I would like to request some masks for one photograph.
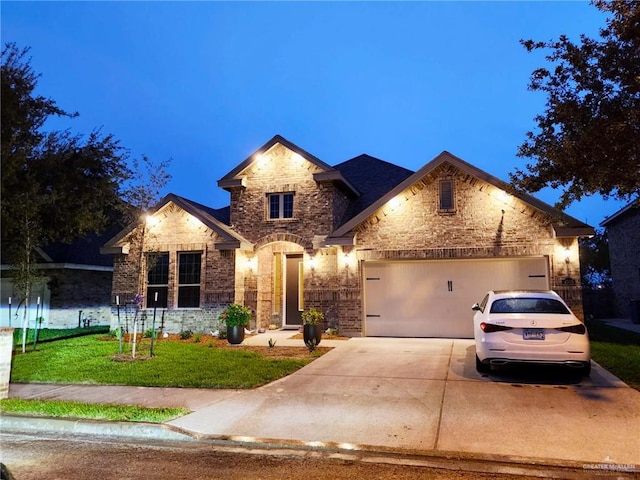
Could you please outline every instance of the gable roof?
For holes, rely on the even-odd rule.
[[[362,153],[358,156],[334,166],[339,172],[355,186],[361,194],[358,198],[353,201],[345,213],[342,224],[352,218],[370,205],[398,184],[414,173],[413,171]]]
[[[456,168],[507,192],[536,209],[556,219],[553,224],[557,237],[570,236],[580,236],[593,235],[594,231],[592,227],[533,197],[524,193],[513,191],[512,187],[507,183],[470,164],[446,151],[443,152],[372,203],[329,235],[326,240],[326,244],[352,244],[354,239],[353,229],[363,222],[390,200],[419,181],[444,163],[448,163]]]
[[[216,249],[223,250],[240,248],[245,249],[253,249],[253,244],[241,235],[231,229],[228,224],[229,220],[229,207],[225,207],[220,209],[214,209],[171,193],[164,197],[149,214],[152,215],[158,212],[170,203],[173,203],[200,221],[206,226],[215,232],[223,240],[215,244]],[[134,222],[108,241],[100,251],[103,254],[128,253],[128,249],[123,245],[117,245],[139,225]]]
[[[224,176],[216,182],[220,188],[227,189],[244,185],[241,174],[257,160],[259,156],[267,151],[275,145],[279,144],[299,155],[320,169],[320,172],[313,174],[314,180],[318,182],[323,181],[331,181],[336,183],[339,188],[352,197],[356,197],[360,194],[352,184],[337,170],[303,149],[279,135],[275,135],[266,143]]]
[[[631,211],[640,211],[640,196],[627,205],[611,215],[605,218],[599,225],[605,227],[627,215],[631,213]]]

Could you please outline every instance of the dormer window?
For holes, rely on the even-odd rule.
[[[293,207],[294,193],[272,193],[268,195],[268,219],[289,219],[293,218]]]

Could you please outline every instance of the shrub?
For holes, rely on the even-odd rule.
[[[193,334],[194,333],[190,330],[184,330],[179,333],[181,339],[185,340],[191,338],[191,337]]]
[[[220,314],[219,319],[225,323],[227,327],[231,327],[244,326],[248,324],[251,318],[251,311],[248,307],[237,304],[231,304]]]
[[[308,310],[303,312],[301,316],[304,324],[307,325],[316,325],[324,319],[324,314],[318,310],[312,307]]]
[[[194,336],[194,342],[196,343],[200,343],[201,339],[201,335],[200,333],[196,333]]]
[[[155,338],[157,337],[157,333],[152,329],[146,329],[143,334],[143,338]]]

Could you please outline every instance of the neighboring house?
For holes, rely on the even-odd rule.
[[[113,294],[130,300],[137,292],[146,295],[146,307],[162,307],[165,329],[205,331],[216,328],[216,316],[231,301],[249,306],[253,310],[252,328],[269,326],[298,327],[302,310],[315,307],[326,313],[326,326],[338,326],[341,333],[352,336],[472,337],[472,307],[489,289],[532,288],[557,290],[581,316],[582,306],[577,237],[593,234],[593,228],[528,195],[510,195],[507,184],[445,151],[415,173],[365,154],[332,167],[280,136],[276,136],[218,181],[218,186],[230,192],[230,207],[216,210],[172,194],[164,198],[144,224],[132,225],[108,242],[101,252],[114,254]]]
[[[98,235],[91,234],[70,243],[58,243],[45,247],[36,249],[36,268],[41,280],[33,286],[29,310],[29,328],[33,328],[36,316],[42,317],[41,328],[69,328],[88,325],[109,324],[111,320],[111,303],[110,299],[113,271],[112,259],[100,254],[100,248],[114,233],[112,229],[109,234]],[[14,289],[11,266],[4,263],[1,267],[0,292],[2,309],[0,313],[0,326],[22,327],[24,307],[16,300],[19,296]],[[11,320],[9,316],[9,297],[11,297]]]
[[[604,220],[600,225],[606,228],[609,247],[611,273],[615,300],[616,315],[625,318],[634,318],[639,322],[637,309],[634,316],[631,308],[638,308],[636,304],[632,307],[631,301],[640,301],[640,199],[637,199]]]

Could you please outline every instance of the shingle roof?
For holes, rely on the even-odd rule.
[[[353,201],[345,214],[341,223],[345,222],[359,213],[373,203],[398,184],[415,172],[365,154],[362,154],[332,167],[341,172],[343,176],[351,182],[360,193],[359,197]]]
[[[635,213],[640,210],[640,197],[632,201],[628,204],[616,212],[609,216],[604,219],[599,225],[605,227],[624,217],[630,213]]]
[[[99,266],[113,266],[113,258],[100,254],[100,248],[114,235],[123,227],[115,224],[100,234],[90,233],[69,243],[58,242],[47,246],[41,247],[41,251],[47,256],[46,263],[86,265]]]

